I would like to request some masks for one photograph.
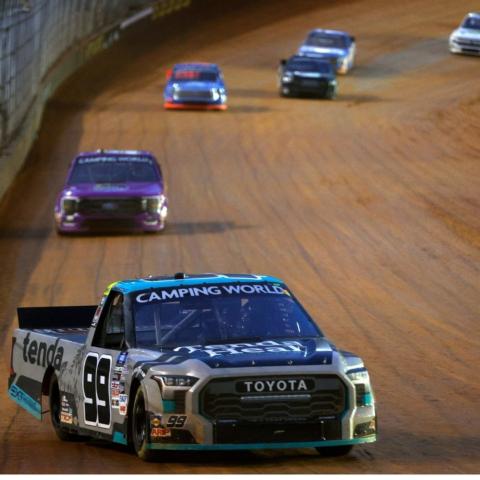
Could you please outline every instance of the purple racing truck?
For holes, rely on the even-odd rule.
[[[133,230],[149,232],[157,232],[164,228],[168,210],[168,203],[165,193],[165,186],[160,167],[154,156],[150,152],[131,150],[99,150],[79,154],[71,164],[65,184],[57,198],[54,210],[57,232],[62,234],[69,233],[78,233],[92,231]]]

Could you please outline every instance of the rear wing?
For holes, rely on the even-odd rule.
[[[45,329],[68,328],[87,328],[91,325],[97,306],[71,306],[49,307],[18,307],[17,311],[19,328],[26,329]]]

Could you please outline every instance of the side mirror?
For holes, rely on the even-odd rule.
[[[172,68],[171,68],[167,70],[166,73],[166,80],[168,81],[172,75]]]
[[[351,43],[352,42],[356,42],[354,41],[356,40],[354,36],[350,36]]]
[[[280,63],[281,66],[285,66],[287,62],[286,59],[282,59],[281,58]]]

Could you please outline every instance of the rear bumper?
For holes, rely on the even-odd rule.
[[[227,104],[209,103],[192,103],[170,102],[164,102],[164,109],[189,110],[227,110]]]

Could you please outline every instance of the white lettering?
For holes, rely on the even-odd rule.
[[[222,287],[224,291],[225,291],[229,294],[235,294],[233,293],[239,294],[240,292],[240,286],[238,285],[223,285]]]
[[[287,383],[285,381],[281,380],[277,382],[277,389],[280,391],[285,391],[287,387]]]
[[[179,298],[178,292],[177,290],[173,290],[169,293],[168,291],[162,291],[162,300],[170,299],[175,298]]]
[[[139,303],[146,303],[150,300],[143,298],[147,295],[148,295],[147,293],[144,293],[137,295],[136,300]]]
[[[254,293],[255,290],[253,286],[249,285],[241,285],[240,288],[241,292],[244,293],[249,294]]]
[[[254,387],[255,391],[259,392],[263,392],[265,388],[265,387],[264,383],[260,381],[256,381],[254,384]]]
[[[244,382],[245,386],[246,386],[247,392],[251,392],[251,387],[253,383],[254,382],[249,381],[245,381],[247,382]]]
[[[308,390],[307,387],[307,386],[304,380],[300,380],[298,385],[297,388],[299,390]]]
[[[242,353],[261,353],[264,351],[260,348],[242,348]]]
[[[269,292],[265,291],[264,287],[261,285],[254,285],[254,288],[257,293],[267,293]]]
[[[150,294],[149,301],[151,302],[153,300],[160,300],[160,299],[159,295],[155,292],[153,292]]]
[[[268,381],[267,379],[266,383],[270,392],[272,392],[274,388],[275,384],[275,381]]]
[[[209,294],[216,295],[221,295],[221,291],[218,287],[214,286],[209,286],[208,289]]]

